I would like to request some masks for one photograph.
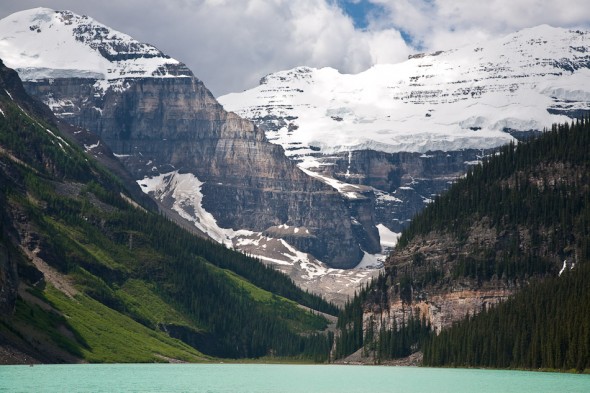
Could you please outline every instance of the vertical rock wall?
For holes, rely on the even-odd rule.
[[[94,79],[69,78],[28,81],[25,85],[29,93],[47,103],[59,117],[77,126],[87,128],[103,139],[137,179],[175,170],[192,173],[203,182],[203,208],[212,213],[221,227],[262,231],[280,224],[308,228],[311,236],[298,240],[298,247],[333,267],[348,268],[355,266],[363,256],[359,246],[365,237],[376,243],[375,233],[366,234],[364,229],[353,231],[350,208],[336,191],[302,172],[283,154],[282,147],[267,142],[263,132],[252,123],[224,110],[202,83],[196,77],[175,77],[171,78],[142,78],[122,80],[106,88]],[[375,229],[370,217],[365,215],[365,227]]]

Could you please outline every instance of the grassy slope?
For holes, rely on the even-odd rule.
[[[66,352],[57,355],[60,361],[73,361],[66,353],[68,353],[90,362],[162,362],[169,358],[192,362],[203,361],[209,359],[193,348],[159,331],[151,329],[81,293],[71,298],[49,284],[43,292],[33,291],[35,298],[26,301],[21,298],[17,305],[17,312],[13,317],[5,321],[4,329],[10,329],[14,332],[23,332],[21,339],[28,343],[29,347],[42,353],[61,353],[56,347]]]
[[[166,357],[194,362],[209,359],[197,350],[169,336],[165,326],[180,326],[192,332],[216,334],[205,320],[199,320],[196,313],[188,312],[193,301],[198,308],[199,300],[170,297],[176,291],[167,280],[168,269],[174,269],[174,261],[186,255],[170,255],[164,245],[154,245],[155,233],[126,228],[124,221],[130,217],[150,217],[165,229],[172,225],[135,209],[117,195],[124,190],[119,181],[83,154],[77,146],[62,139],[55,128],[25,111],[8,96],[1,93],[0,98],[0,179],[6,204],[0,217],[0,242],[18,254],[21,288],[14,315],[0,317],[0,337],[44,361],[137,362],[163,361]],[[325,319],[304,310],[295,302],[262,289],[234,272],[204,262],[204,268],[217,283],[217,287],[235,289],[228,292],[228,296],[246,296],[248,303],[294,333],[311,333],[326,327]],[[72,298],[55,288],[51,278],[46,275],[46,285],[38,282],[38,275],[15,241],[19,232],[26,235],[33,234],[31,241],[41,250],[39,256],[49,264],[57,277],[70,283],[79,293]],[[26,222],[14,223],[9,219],[16,216],[25,217]],[[215,246],[207,246],[210,253],[214,256]],[[192,261],[194,254],[186,254]]]
[[[80,349],[85,360],[92,362],[147,362],[162,361],[162,356],[188,361],[196,361],[205,359],[195,349],[175,339],[171,338],[161,331],[154,330],[149,328],[85,295],[79,295],[71,299],[50,286],[45,292],[48,300],[59,310],[64,313],[71,327],[84,339],[86,346],[82,345]],[[163,313],[175,313],[167,307],[161,307]]]
[[[257,287],[248,281],[234,273],[228,270],[224,270],[224,273],[239,287],[245,290],[251,298],[258,302],[263,304],[265,308],[275,313],[279,319],[286,321],[295,331],[304,333],[313,329],[319,331],[324,330],[327,326],[327,320],[321,316],[310,312],[300,307],[296,302],[274,294]]]

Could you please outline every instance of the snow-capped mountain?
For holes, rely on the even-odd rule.
[[[378,270],[338,270],[355,266],[380,266],[376,256],[381,246],[392,247],[398,233],[411,217],[491,148],[512,139],[518,132],[539,129],[572,113],[587,110],[588,34],[581,32],[542,33],[553,29],[543,27],[477,46],[413,58],[402,64],[378,66],[357,75],[341,75],[336,70],[300,68],[267,76],[257,89],[221,98],[225,106],[264,125],[264,133],[252,123],[226,111],[185,65],[153,48],[87,17],[68,12],[40,8],[16,13],[0,21],[0,58],[18,71],[28,92],[45,102],[60,119],[93,131],[119,158],[146,192],[153,196],[168,213],[221,242],[275,264],[305,288],[329,294],[331,300],[343,299]],[[85,146],[90,154],[99,154],[98,141]]]
[[[12,14],[0,21],[0,47],[4,61],[17,71],[22,80],[29,80],[66,77],[91,78],[106,81],[114,81],[124,78],[153,77],[168,77],[191,76],[190,71],[180,62],[171,58],[149,44],[141,43],[126,34],[115,31],[87,16],[81,16],[68,11],[56,11],[46,8],[37,8]]]
[[[105,145],[116,155],[144,191],[158,202],[162,211],[181,224],[238,250],[254,255],[286,272],[302,287],[325,295],[331,300],[343,302],[360,284],[379,272],[365,267],[380,265],[374,254],[380,252],[379,229],[373,220],[370,196],[359,198],[353,203],[342,198],[337,191],[298,169],[279,146],[268,142],[263,132],[251,122],[225,111],[199,79],[179,61],[170,58],[152,46],[141,43],[90,18],[69,12],[38,8],[14,14],[0,21],[0,57],[19,72],[27,92],[47,104],[61,120],[89,130],[100,138],[83,142],[88,153],[97,156]],[[344,270],[357,266],[363,269]]]
[[[566,30],[543,25],[518,32],[505,37],[456,49],[412,56],[403,63],[377,65],[357,75],[342,74],[333,69],[301,67],[268,75],[253,89],[220,97],[219,101],[228,110],[250,119],[265,128],[268,140],[283,146],[287,156],[295,160],[301,169],[337,189],[345,198],[353,199],[369,188],[375,195],[375,221],[398,233],[414,214],[472,165],[480,161],[491,149],[532,133],[541,131],[555,122],[562,122],[590,111],[590,32]]]
[[[424,153],[428,151],[493,148],[512,140],[511,132],[541,130],[555,122],[566,121],[568,116],[590,108],[590,32],[565,30],[544,25],[520,31],[503,38],[451,50],[412,56],[407,61],[397,64],[377,65],[357,75],[341,74],[333,68],[316,69],[305,67],[274,73],[263,78],[259,86],[241,93],[229,94],[218,99],[226,109],[266,125],[269,139],[284,146],[289,157],[318,152],[328,154],[368,149],[391,153],[403,151]]]

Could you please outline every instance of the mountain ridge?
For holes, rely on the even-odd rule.
[[[43,107],[26,95],[16,73],[0,64],[0,112],[0,283],[0,362],[17,362],[10,353],[20,353],[19,360],[30,362],[101,362],[208,361],[218,356],[238,358],[271,355],[324,359],[328,353],[330,335],[322,333],[327,323],[325,319],[303,309],[300,305],[334,314],[337,308],[297,288],[289,278],[253,259],[207,240],[199,239],[152,211],[141,207],[126,190],[124,183],[91,157],[88,147],[62,134],[56,125],[57,121],[46,107],[42,112],[49,117],[40,117],[26,109]]]
[[[494,148],[514,139],[503,129],[518,131],[540,130],[567,119],[546,113],[547,107],[559,114],[569,110],[588,109],[589,93],[583,89],[589,77],[587,70],[590,66],[590,32],[569,30],[542,25],[496,39],[455,49],[413,56],[401,63],[376,65],[358,74],[340,74],[336,69],[301,67],[266,75],[259,86],[241,93],[234,93],[220,97],[220,102],[227,108],[268,127],[268,138],[284,146],[288,154],[296,156],[302,153],[301,149],[289,151],[289,147],[298,144],[307,149],[313,147],[326,154],[368,149],[392,153],[402,151],[423,153],[438,150],[446,151],[470,148]],[[419,135],[405,143],[403,138],[410,138],[412,133],[424,133],[429,139],[422,139]],[[559,107],[565,100],[573,101],[569,109]],[[494,116],[489,112],[498,110],[509,112]],[[511,109],[511,105],[520,106],[521,113]],[[521,103],[525,97],[530,100],[527,106]],[[486,104],[492,111],[485,112]],[[292,130],[282,130],[290,125]]]
[[[361,347],[377,361],[406,356],[426,346],[425,364],[479,366],[498,367],[515,367],[586,368],[589,360],[586,352],[576,352],[577,336],[586,333],[586,304],[569,297],[569,292],[584,299],[588,294],[587,278],[590,253],[588,238],[590,232],[588,202],[590,195],[590,180],[588,176],[590,123],[585,120],[553,126],[551,130],[526,142],[504,146],[498,153],[474,168],[419,214],[403,233],[394,252],[389,256],[384,273],[347,305],[339,323],[344,338],[337,343],[340,356],[345,356]],[[572,315],[563,314],[559,304],[566,304]],[[557,319],[565,324],[558,334],[555,330]],[[548,340],[545,345],[538,342],[531,334]],[[562,288],[552,298],[552,288]],[[575,284],[571,289],[562,279]],[[565,362],[565,352],[571,352]],[[507,330],[497,331],[499,325]]]
[[[39,76],[20,68],[27,91],[48,105],[61,120],[89,130],[99,136],[123,163],[135,179],[141,181],[175,172],[191,173],[195,180],[192,187],[202,189],[202,207],[214,217],[217,225],[232,234],[239,232],[240,236],[221,239],[224,243],[237,248],[244,243],[258,242],[270,236],[276,245],[272,259],[279,259],[291,266],[301,258],[289,248],[296,247],[305,260],[318,259],[333,267],[354,267],[364,257],[361,248],[374,252],[378,247],[378,233],[369,217],[359,224],[351,220],[350,208],[332,189],[303,173],[285,158],[280,147],[267,142],[264,134],[252,123],[224,110],[201,81],[181,63],[164,55],[151,46],[142,44],[91,19],[63,11],[37,9],[15,14],[0,21],[0,31],[6,43],[23,43],[23,50],[12,50],[5,45],[0,55],[7,55],[15,67],[27,63],[27,58],[34,57],[38,67],[60,71],[51,78],[44,70]],[[71,48],[79,48],[70,52],[80,54],[80,69],[89,72],[84,75],[64,71],[61,55]],[[188,215],[193,223],[204,223],[204,219],[194,214],[201,206],[190,206],[190,199],[176,203],[186,207],[186,211],[176,209],[179,216]],[[170,197],[158,201],[167,209],[173,209],[175,200]],[[43,44],[50,49],[50,53],[35,40],[36,34],[48,37]],[[279,231],[272,229],[281,225],[290,227],[290,231]],[[211,226],[201,225],[197,228],[207,233]],[[344,242],[338,247],[334,246],[335,237]],[[295,228],[306,229],[295,236]],[[173,71],[160,72],[161,67]],[[156,192],[143,187],[146,192]]]
[[[40,7],[15,13],[7,17],[4,23],[5,30],[0,29],[0,33],[4,38],[4,53],[19,54],[4,56],[6,62],[16,69],[24,80],[59,78],[65,75],[83,78],[103,79],[109,81],[125,78],[154,77],[168,77],[191,76],[190,72],[186,66],[178,61],[169,57],[151,45],[142,43],[123,33],[115,31],[87,16],[81,16],[69,11],[56,11],[49,8]],[[43,40],[31,39],[36,36],[44,36]],[[17,24],[16,30],[10,28]],[[71,41],[72,34],[76,40]]]
[[[277,72],[263,77],[260,85],[249,90],[218,97],[225,108],[252,120],[265,130],[269,141],[284,146],[286,155],[295,161],[301,169],[330,185],[346,198],[373,191],[375,222],[398,234],[411,222],[412,217],[457,179],[499,146],[540,133],[547,127],[590,113],[590,32],[556,28],[543,25],[460,48],[412,56],[402,63],[377,65],[357,74],[340,74],[336,69],[301,67]]]

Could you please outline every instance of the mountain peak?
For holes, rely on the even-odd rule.
[[[292,69],[274,72],[263,77],[260,81],[260,85],[289,82],[290,81],[312,82],[314,78],[314,74],[318,72],[339,74],[339,71],[330,67],[317,68],[305,66],[299,66]]]
[[[218,99],[226,109],[265,125],[268,139],[282,145],[290,156],[300,156],[321,151],[326,154],[368,149],[390,153],[406,151],[423,153],[436,150],[449,151],[470,148],[493,148],[512,140],[512,134],[540,131],[556,122],[562,122],[590,110],[590,32],[571,30],[541,25],[508,35],[459,48],[412,56],[406,61],[395,64],[382,64],[355,75],[341,74],[330,68],[318,69],[303,67],[271,74],[263,79],[263,85],[240,93],[223,96]]]
[[[571,30],[565,28],[552,26],[548,24],[541,24],[535,26],[524,28],[510,35],[523,36],[532,36],[536,37],[545,36],[554,36],[570,32]]]
[[[123,78],[185,76],[191,76],[190,71],[180,62],[167,56],[151,45],[140,42],[125,34],[112,29],[87,16],[81,16],[69,11],[58,11],[48,8],[39,7],[12,14],[0,21],[0,55],[9,67],[17,69],[22,79],[28,80],[65,77],[77,77],[112,80]]]

